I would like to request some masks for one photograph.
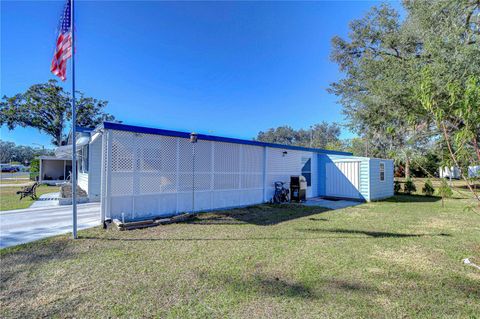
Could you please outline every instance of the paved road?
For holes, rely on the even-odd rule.
[[[0,248],[3,248],[20,244],[55,235],[71,232],[72,226],[72,217],[71,206],[56,206],[58,207],[38,208],[32,208],[0,212]],[[78,205],[78,228],[83,229],[96,226],[100,224],[100,203],[89,203]]]
[[[33,184],[33,182],[26,182],[24,183],[9,184],[5,184],[1,183],[0,186],[1,187],[18,187],[20,191],[21,187],[29,186]]]
[[[18,172],[14,173],[0,173],[0,180],[9,180],[14,179],[12,180],[19,179],[29,179],[29,173],[27,172]]]

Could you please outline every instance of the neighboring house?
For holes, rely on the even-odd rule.
[[[459,179],[462,177],[461,174],[461,169],[458,167],[443,167],[439,168],[439,177],[442,178],[446,178]],[[468,169],[468,177],[472,178],[473,177],[480,177],[480,166],[469,166]]]
[[[257,204],[269,201],[274,193],[274,181],[283,181],[289,186],[290,175],[304,175],[307,181],[307,198],[322,196],[369,201],[393,196],[393,160],[387,160],[352,156],[351,153],[284,145],[159,129],[106,122],[93,131],[80,131],[77,143],[79,150],[79,186],[87,192],[91,200],[101,200],[102,218],[123,218],[130,220],[163,215],[172,215],[184,212],[201,211]],[[88,143],[84,142],[87,135]]]
[[[56,185],[60,183],[64,183],[68,178],[71,172],[72,168],[72,164],[71,157],[66,156],[42,156],[38,157],[39,161],[39,174],[38,181],[45,184],[52,185]]]
[[[478,166],[469,166],[468,171],[468,176],[471,177],[480,177],[480,165],[476,165]]]

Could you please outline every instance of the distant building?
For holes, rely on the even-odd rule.
[[[447,178],[458,179],[462,178],[461,173],[461,169],[457,167],[451,166],[453,167],[444,167],[439,168],[439,177],[442,178]],[[480,166],[469,166],[468,169],[468,177],[480,177]]]

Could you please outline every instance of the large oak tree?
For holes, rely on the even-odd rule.
[[[71,119],[72,113],[71,103],[72,99],[69,93],[65,92],[62,87],[58,85],[56,80],[51,80],[46,83],[33,85],[24,92],[10,97],[4,96],[0,104],[0,125],[6,125],[9,129],[13,129],[18,126],[23,127],[31,127],[36,128],[52,137],[52,144],[58,146],[65,144],[67,124]],[[86,97],[83,93],[78,92],[79,98],[76,99],[77,111],[77,125],[85,127],[94,127],[106,120],[114,120],[113,116],[103,111],[109,102],[90,97]]]
[[[409,163],[416,153],[423,153],[434,145],[445,145],[445,143],[434,143],[435,140],[445,138],[436,125],[432,116],[421,104],[418,97],[418,89],[422,83],[423,69],[428,66],[436,88],[435,96],[444,101],[449,99],[448,83],[465,86],[471,76],[480,76],[480,0],[403,1],[406,16],[401,20],[399,13],[387,4],[372,8],[363,18],[351,22],[348,38],[336,37],[332,39],[333,48],[331,56],[345,76],[340,80],[332,84],[329,91],[337,95],[347,118],[351,129],[367,139],[379,149],[384,150],[383,156],[393,156],[405,165],[407,175]],[[452,122],[458,123],[458,116],[446,108],[451,113]]]
[[[288,126],[282,126],[275,128],[271,128],[266,131],[260,131],[257,136],[256,140],[264,142],[310,147],[326,149],[338,149],[343,147],[339,138],[341,131],[338,124],[334,123],[321,122],[312,126],[308,129],[302,129],[296,130]]]

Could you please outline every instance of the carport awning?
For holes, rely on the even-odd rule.
[[[55,149],[55,155],[58,157],[63,157],[70,156],[72,155],[72,151],[73,147],[70,143],[70,145],[60,146]],[[89,142],[89,137],[83,136],[77,139],[77,141],[76,146],[77,144],[77,148],[88,144]]]

